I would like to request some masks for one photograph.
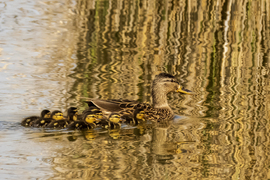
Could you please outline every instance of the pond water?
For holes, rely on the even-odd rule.
[[[16,0],[7,0],[0,3],[0,133],[0,171],[1,179],[186,179],[270,179],[269,145],[270,141],[269,127],[270,111],[269,83],[268,79],[270,54],[270,4],[268,0],[255,1],[241,0],[177,1],[169,0],[165,1],[83,0],[42,0],[38,1]],[[109,131],[98,129],[82,133],[64,130],[49,130],[22,127],[20,123],[23,118],[32,115],[39,115],[42,109],[61,110],[66,113],[69,106],[77,106],[81,112],[88,106],[83,101],[88,98],[115,99],[128,99],[151,103],[151,82],[157,73],[165,72],[175,75],[184,87],[193,91],[195,95],[181,95],[172,93],[168,95],[169,103],[177,116],[166,126],[161,125],[144,127],[124,125],[121,130]]]

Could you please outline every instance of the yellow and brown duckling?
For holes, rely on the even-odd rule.
[[[131,117],[128,117],[124,118],[126,123],[131,125],[135,126],[141,123],[146,121],[145,118],[145,114],[144,109],[140,108],[139,108],[135,109],[135,110],[133,114],[133,115],[132,119]]]
[[[89,106],[89,108],[85,109],[82,113],[81,115],[78,115],[78,119],[83,119],[84,115],[85,114],[89,112],[92,112],[96,114],[97,115],[97,119],[102,119],[103,117],[102,111],[98,108],[94,106]]]
[[[50,123],[56,121],[58,121],[64,119],[63,114],[61,111],[57,110],[55,111],[53,111],[50,118],[41,118],[33,122],[31,126],[34,127],[45,127]]]
[[[74,129],[81,130],[85,130],[92,129],[96,127],[96,123],[98,122],[96,113],[91,111],[88,111],[83,114],[83,120],[75,121],[68,125],[67,128],[67,129],[72,130],[76,130]]]
[[[52,113],[48,110],[46,109],[41,112],[41,117],[37,116],[31,116],[24,119],[21,123],[21,125],[26,127],[31,126],[32,126],[32,124],[33,122],[42,118],[50,118],[51,114]]]
[[[145,119],[158,122],[166,120],[173,120],[174,114],[168,103],[167,98],[167,94],[171,92],[176,92],[184,94],[193,94],[192,92],[181,87],[179,81],[172,75],[165,73],[161,73],[155,76],[152,85],[152,100],[153,104],[151,105],[147,103],[141,103],[136,101],[124,100],[109,100],[91,99],[85,102],[90,106],[95,106],[100,109],[101,109],[104,115],[112,113],[116,113],[129,115],[131,117],[133,116],[135,109],[139,108],[143,109],[145,113]]]
[[[46,128],[61,129],[65,128],[71,123],[75,121],[77,121],[77,119],[78,111],[76,107],[70,107],[68,110],[68,114],[67,119],[63,119],[55,121],[50,122],[46,127]]]
[[[121,122],[120,124],[121,119],[120,115],[117,113],[113,113],[109,116],[108,120],[103,119],[97,124],[103,128],[108,129],[120,129],[121,127]]]

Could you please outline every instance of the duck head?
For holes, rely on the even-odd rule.
[[[51,116],[51,112],[48,110],[46,109],[41,112],[41,117],[44,118],[50,118]]]
[[[167,102],[167,94],[171,92],[178,92],[182,94],[191,94],[191,91],[187,90],[182,87],[181,87],[179,82],[173,75],[166,73],[161,73],[158,75],[156,75],[153,81],[152,88],[152,94],[153,104],[155,108],[162,108],[169,107],[168,103]]]

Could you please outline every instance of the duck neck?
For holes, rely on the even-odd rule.
[[[154,108],[167,108],[171,109],[170,108],[168,104],[167,97],[167,93],[162,90],[163,89],[157,88],[153,88],[152,92],[152,96],[153,104]]]

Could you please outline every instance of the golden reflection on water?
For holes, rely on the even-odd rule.
[[[15,113],[12,120],[18,122],[16,114],[28,115],[31,110],[38,112],[44,108],[65,110],[70,106],[79,106],[81,111],[87,106],[83,102],[85,98],[128,99],[150,102],[151,82],[154,76],[160,72],[166,72],[176,75],[184,87],[195,92],[195,96],[180,96],[176,94],[169,94],[169,102],[176,114],[181,115],[172,122],[164,125],[141,125],[137,127],[126,126],[118,131],[103,131],[99,129],[82,133],[76,132],[36,130],[1,124],[1,140],[5,149],[0,151],[3,167],[0,171],[6,172],[4,177],[17,177],[9,174],[14,167],[19,168],[18,173],[27,178],[32,177],[94,179],[247,179],[269,179],[269,112],[269,49],[270,5],[267,0],[255,1],[241,0],[181,1],[110,1],[89,1],[83,0],[65,1],[43,0],[39,2],[30,2],[8,1],[1,7],[4,15],[2,20],[3,46],[0,50],[1,95],[0,106],[2,110],[9,114]],[[42,164],[33,169],[33,175],[28,173],[33,164]],[[30,144],[33,148],[29,150],[24,144]],[[20,162],[28,164],[25,170]]]

